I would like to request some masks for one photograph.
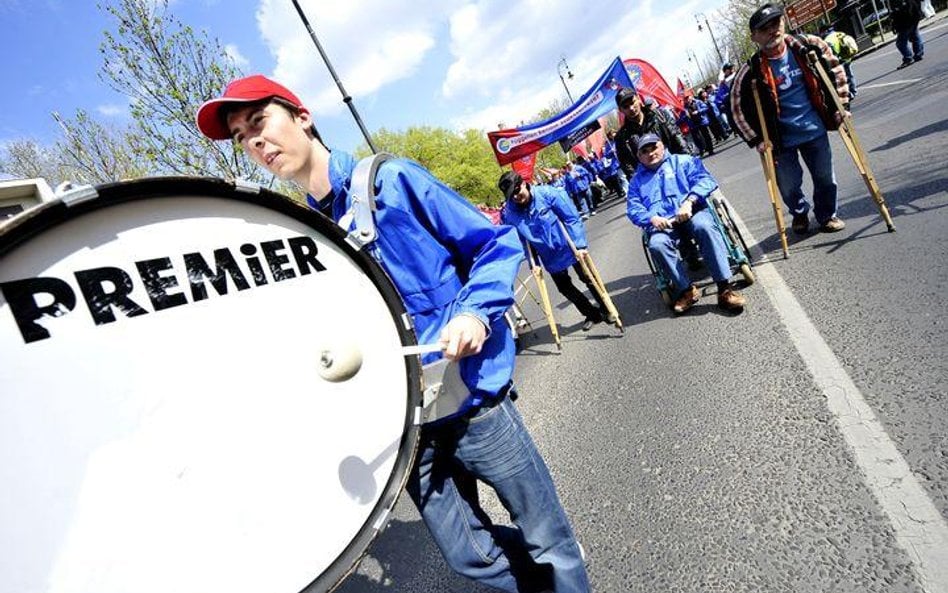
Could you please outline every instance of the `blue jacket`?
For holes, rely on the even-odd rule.
[[[503,316],[514,301],[512,287],[524,255],[515,230],[509,227],[493,225],[474,207],[416,163],[403,159],[386,161],[378,170],[376,178],[376,223],[379,238],[368,248],[391,278],[413,319],[419,344],[436,343],[443,327],[455,316],[464,313],[476,316],[489,327],[489,335],[480,353],[460,359],[459,365],[461,377],[472,392],[461,411],[478,406],[496,395],[511,381],[514,365],[515,347]],[[332,150],[329,161],[329,174],[332,190],[332,218],[338,221],[351,206],[350,181],[356,162],[350,154]],[[423,362],[428,363],[441,358],[439,352],[424,355]],[[310,196],[309,205],[316,206]]]
[[[571,195],[575,195],[584,192],[589,189],[593,179],[589,172],[584,167],[574,164],[573,168],[564,177],[566,181],[566,186],[567,192]]]
[[[627,215],[632,222],[638,226],[647,229],[653,228],[649,220],[655,215],[668,218],[675,216],[682,203],[690,195],[696,196],[699,205],[706,203],[707,197],[719,186],[705,167],[700,158],[687,155],[666,153],[665,158],[658,168],[651,170],[640,163],[629,184],[627,199]]]
[[[603,168],[600,174],[601,179],[608,179],[615,176],[619,173],[619,168],[620,166],[617,153],[616,152],[615,143],[611,141],[607,141],[603,148],[603,155],[602,160]],[[605,162],[608,161],[608,166]]]
[[[730,86],[727,81],[722,81],[719,85],[714,96],[714,100],[720,111],[727,111],[727,103],[729,102]]]
[[[558,221],[563,222],[570,236],[577,248],[583,249],[588,246],[586,235],[577,210],[565,191],[548,186],[531,186],[532,201],[524,207],[519,206],[509,199],[502,213],[502,222],[515,227],[523,240],[530,245],[538,256],[544,268],[551,273],[556,273],[566,269],[577,262]]]
[[[705,102],[699,99],[694,99],[692,106],[686,106],[686,111],[689,111],[689,117],[692,121],[694,123],[701,126],[706,126],[710,125],[709,114],[708,116],[709,107]],[[690,114],[693,110],[694,115]]]

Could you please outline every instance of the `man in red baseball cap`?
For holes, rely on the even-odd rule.
[[[418,455],[406,488],[450,566],[463,575],[494,588],[511,592],[555,589],[558,593],[588,593],[589,585],[581,552],[547,469],[512,401],[516,394],[512,381],[515,348],[503,314],[514,302],[512,288],[524,254],[514,228],[490,223],[477,209],[415,162],[391,158],[377,167],[374,221],[379,237],[368,247],[394,282],[413,320],[419,344],[439,343],[442,352],[424,355],[423,363],[432,363],[442,356],[455,361],[469,394],[456,414],[423,425]],[[254,161],[282,179],[293,180],[306,190],[308,204],[340,222],[351,206],[351,184],[357,161],[343,151],[327,149],[317,133],[312,115],[295,94],[278,83],[258,75],[232,81],[221,97],[202,104],[197,114],[197,126],[208,138],[237,141]],[[478,500],[477,481],[494,489],[518,529],[494,526]]]

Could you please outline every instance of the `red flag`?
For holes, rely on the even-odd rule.
[[[673,92],[671,88],[658,71],[648,62],[638,59],[628,59],[623,61],[626,70],[636,89],[643,98],[652,98],[660,105],[669,105],[679,110],[684,109],[683,100]]]
[[[684,84],[679,77],[677,80],[677,95],[680,99],[684,100],[686,94],[686,90]]]
[[[520,175],[523,179],[529,183],[533,182],[536,159],[536,152],[517,159],[511,163],[513,170]]]

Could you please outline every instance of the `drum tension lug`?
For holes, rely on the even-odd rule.
[[[261,187],[259,184],[243,179],[237,178],[233,180],[234,186],[236,190],[246,192],[246,193],[257,194],[261,192]]]
[[[95,187],[91,185],[80,185],[76,186],[69,183],[63,183],[57,189],[57,197],[68,207],[74,206],[98,197],[98,193]]]

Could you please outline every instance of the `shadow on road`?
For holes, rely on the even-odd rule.
[[[454,573],[445,563],[421,520],[409,522],[393,519],[370,546],[367,556],[361,562],[359,571],[347,577],[336,591],[340,593],[391,593],[395,591],[423,591],[436,590],[451,593],[469,592],[474,593],[488,593],[493,590],[478,585]]]
[[[866,225],[854,231],[848,231],[842,235],[835,235],[819,233],[813,229],[806,235],[797,235],[787,228],[787,237],[791,252],[828,249],[827,253],[832,253],[855,241],[888,233],[875,202],[869,196],[864,186],[860,185],[859,190],[864,195],[863,199],[853,200],[840,205],[839,214],[845,220],[850,221],[864,217],[869,219]],[[881,188],[894,225],[898,227],[899,219],[908,216],[927,213],[948,206],[948,194],[941,204],[921,206],[914,202],[942,193],[948,193],[948,178],[938,178],[908,186],[897,187],[893,189]],[[759,246],[771,261],[782,259],[779,236],[774,228],[773,233],[759,240]]]
[[[911,132],[890,139],[885,143],[869,151],[873,153],[884,151],[894,148],[904,143],[932,134],[943,132],[948,130],[948,120],[943,120],[917,129]]]

